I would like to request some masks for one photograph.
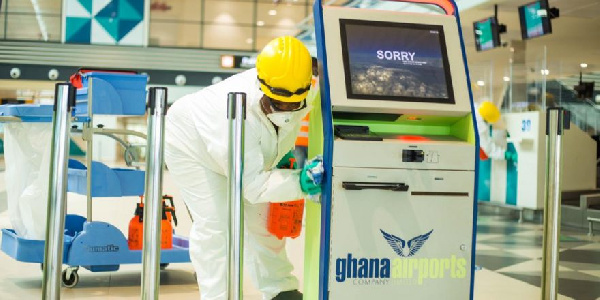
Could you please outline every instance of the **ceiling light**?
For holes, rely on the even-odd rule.
[[[264,26],[265,24],[265,22],[263,21],[257,21],[257,26]]]
[[[248,38],[247,40],[246,38],[246,43],[249,44],[250,44],[254,41],[253,40],[252,38]]]
[[[221,58],[221,67],[224,68],[233,68],[235,64],[235,60],[233,55],[222,55]]]
[[[505,82],[509,82],[510,81],[510,77],[506,76],[504,76],[503,79]]]
[[[545,69],[543,70],[541,70],[541,74],[546,76],[549,75],[549,70]]]
[[[479,80],[478,82],[477,80],[477,85],[483,87],[481,86],[485,86],[485,82],[483,80]]]
[[[581,63],[580,66],[582,68],[587,68],[588,66],[588,64],[586,63]]]
[[[277,15],[277,11],[274,9],[272,9],[268,11],[268,13],[270,16],[274,16]]]

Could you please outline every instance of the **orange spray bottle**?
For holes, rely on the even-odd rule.
[[[304,199],[297,199],[299,200],[277,203],[270,203],[269,211],[267,221],[267,227],[268,231],[279,239],[286,237],[296,238],[300,235],[302,228],[302,223],[304,208]],[[290,168],[293,169],[297,166],[295,159],[291,157],[290,162]]]

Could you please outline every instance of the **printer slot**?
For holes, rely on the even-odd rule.
[[[342,182],[342,187],[347,190],[360,190],[371,189],[388,190],[392,191],[405,192],[409,190],[409,186],[403,183],[393,183],[371,182]]]

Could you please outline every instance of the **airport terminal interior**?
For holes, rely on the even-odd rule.
[[[222,184],[202,174],[221,171],[220,178],[243,178],[221,189],[223,204],[239,193],[232,188],[241,186],[247,231],[259,221],[260,233],[244,234],[244,265],[241,282],[243,300],[286,300],[270,290],[275,281],[254,282],[254,274],[280,274],[287,266],[274,266],[251,256],[262,251],[278,258],[286,253],[304,300],[437,299],[461,300],[600,299],[600,93],[596,88],[600,81],[600,0],[0,0],[0,299],[201,299],[241,299],[202,290],[225,288],[225,272],[235,264],[225,258],[204,267],[195,257],[216,257],[207,241],[239,245],[226,231],[213,230],[204,216],[222,206],[202,200],[220,194],[209,188]],[[230,147],[240,135],[233,134],[236,110],[226,92],[247,91],[246,154],[261,152],[251,147],[261,120],[274,136],[287,133],[272,115],[301,112],[309,115],[285,119],[298,131],[293,152],[300,171],[279,169],[286,150],[264,158],[245,157],[244,165],[256,175],[238,175]],[[293,73],[294,80],[300,80],[299,64],[268,60],[273,43],[302,42],[291,54],[308,52],[302,63],[313,71],[300,86],[277,86],[264,69]],[[256,180],[263,180],[261,196],[275,190],[302,191],[306,199],[273,199],[255,207]],[[168,118],[171,110],[179,116],[198,115],[192,122],[190,143],[170,136],[178,117]],[[178,150],[214,156],[209,167],[173,160]],[[255,241],[268,238],[286,249],[277,252]],[[211,86],[223,102],[213,102],[200,91]],[[192,193],[204,180],[213,182],[202,196]],[[251,86],[237,86],[244,74],[253,75]],[[287,175],[297,179],[289,190],[268,184],[288,184]],[[286,142],[286,138],[262,143],[262,151],[271,146]],[[223,112],[221,117],[199,115],[205,110]],[[249,209],[268,206],[269,211],[253,215]],[[263,164],[257,172],[254,159]]]

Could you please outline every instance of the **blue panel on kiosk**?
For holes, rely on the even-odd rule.
[[[89,72],[82,75],[82,87],[77,90],[75,114],[78,117],[88,116],[88,104],[90,96],[92,97],[93,107],[92,111],[94,114],[109,115],[144,115],[146,110],[146,92],[147,76],[145,75],[112,73],[108,72]]]
[[[474,114],[475,110],[472,91],[470,83],[471,79],[467,62],[466,50],[464,41],[459,9],[454,0],[447,0],[450,1],[455,9],[455,13],[459,34],[465,72],[467,79],[467,89],[469,93],[469,98],[471,106],[472,118],[475,135],[475,157],[479,157],[480,143],[477,126],[476,118]],[[474,296],[474,287],[476,248],[477,222],[478,208],[477,204],[478,194],[478,190],[477,188],[479,184],[480,160],[476,158],[475,165],[475,174],[474,178],[475,182],[474,187],[475,187],[474,192],[473,219],[472,235],[471,266],[470,291],[469,299],[472,300]]]
[[[323,188],[321,199],[321,233],[320,242],[321,246],[320,253],[319,271],[320,275],[319,296],[320,300],[328,299],[329,254],[330,244],[330,225],[332,185],[331,187],[332,177],[333,147],[333,123],[331,109],[331,102],[329,84],[329,76],[327,60],[323,22],[323,9],[321,0],[317,0],[314,4],[314,11],[315,29],[318,58],[319,64],[322,71],[320,75],[321,81],[321,106],[323,126],[323,135],[324,139],[323,150],[324,169]]]
[[[5,116],[16,117],[20,118],[24,122],[52,122],[53,112],[53,105],[32,105],[34,104],[16,105],[12,104],[10,105],[0,105],[0,116]]]

